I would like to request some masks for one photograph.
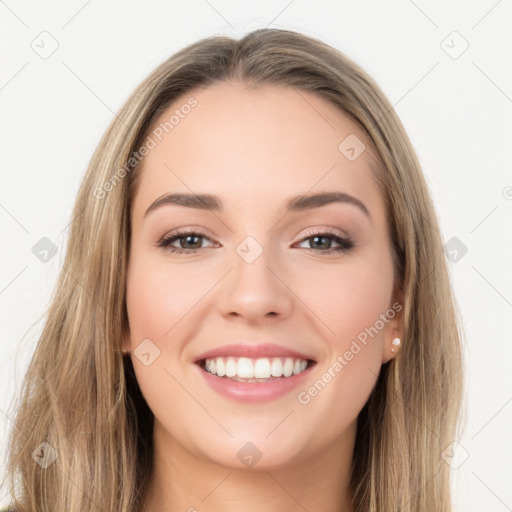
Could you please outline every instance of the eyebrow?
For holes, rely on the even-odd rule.
[[[332,191],[306,195],[300,195],[289,198],[286,202],[286,210],[290,212],[304,211],[321,207],[334,203],[343,203],[353,205],[357,207],[369,218],[371,218],[368,210],[362,201],[346,193]],[[165,194],[158,198],[149,206],[144,215],[145,217],[152,211],[164,205],[177,205],[185,207],[218,212],[224,211],[222,201],[218,196],[209,194],[195,194],[174,193],[170,194]]]

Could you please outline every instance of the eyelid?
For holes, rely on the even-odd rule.
[[[196,227],[192,225],[184,228],[177,228],[163,235],[158,242],[160,242],[174,236],[192,234],[200,235],[214,243],[214,237],[207,229]],[[320,234],[331,234],[346,239],[351,239],[351,236],[346,232],[338,228],[326,227],[310,227],[301,236],[298,241],[300,242],[309,237]]]
[[[302,248],[320,255],[328,256],[334,254],[341,254],[347,252],[355,247],[352,237],[344,232],[340,233],[337,228],[326,227],[328,228],[310,227],[307,232],[302,235],[297,242],[293,246],[304,243],[308,240],[316,236],[326,236],[332,239],[339,247],[327,250],[320,250],[312,248]],[[212,243],[214,247],[220,245],[206,231],[201,228],[195,228],[190,226],[185,228],[179,228],[164,235],[155,244],[157,248],[166,250],[172,254],[198,254],[210,247],[204,247],[187,249],[171,246],[175,241],[190,235],[195,235]]]
[[[338,228],[326,227],[314,227],[309,229],[301,236],[301,242],[305,238],[311,236],[321,233],[329,234],[337,236],[345,239],[349,239],[352,237],[348,233]]]
[[[209,234],[208,230],[204,230],[203,228],[197,228],[193,226],[182,228],[178,228],[172,231],[168,232],[158,239],[155,245],[158,247],[162,247],[163,244],[168,240],[172,238],[178,239],[185,236],[194,234],[199,236],[210,241],[214,246],[217,242],[214,241],[214,237]],[[196,252],[206,248],[201,248],[194,251]],[[182,249],[184,251],[188,249]]]
[[[294,245],[301,244],[314,237],[322,237],[327,235],[329,238],[333,239],[334,243],[338,244],[341,247],[325,251],[321,251],[306,248],[306,250],[317,252],[321,255],[327,256],[331,254],[344,253],[355,248],[356,244],[353,239],[352,236],[345,232],[332,227],[322,228],[317,227],[313,228],[309,228],[309,231],[305,232]]]
[[[215,238],[212,233],[205,229],[192,225],[187,227],[177,228],[166,233],[161,237],[161,241],[171,237],[179,235],[197,234],[209,239],[212,241]]]

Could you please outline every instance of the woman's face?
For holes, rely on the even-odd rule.
[[[252,90],[241,83],[218,83],[177,100],[153,126],[132,211],[132,233],[127,281],[127,304],[130,328],[125,339],[142,393],[155,416],[155,443],[228,467],[282,468],[353,443],[357,416],[368,398],[382,365],[393,356],[391,341],[398,334],[398,306],[393,307],[393,267],[384,206],[368,164],[364,138],[356,124],[329,103],[311,93],[271,85]],[[309,199],[319,193],[337,193],[340,200]],[[173,202],[173,193],[190,196]],[[203,194],[216,198],[200,201]]]

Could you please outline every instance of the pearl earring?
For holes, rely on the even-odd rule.
[[[399,348],[401,342],[399,338],[394,338],[391,343],[392,343],[393,347],[391,349],[391,352],[395,353],[396,352],[396,348]]]

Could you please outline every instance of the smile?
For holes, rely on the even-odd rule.
[[[288,378],[293,375],[297,375],[305,371],[308,366],[308,361],[302,359],[289,357],[283,358],[278,357],[253,359],[245,357],[216,357],[203,360],[201,367],[210,374],[231,379],[242,382],[264,382],[274,378]]]
[[[224,356],[222,357],[214,357],[200,360],[194,366],[201,375],[205,382],[211,389],[225,398],[236,402],[255,403],[272,401],[289,394],[301,384],[316,364],[313,360],[290,357],[268,357],[254,359],[246,357]]]

